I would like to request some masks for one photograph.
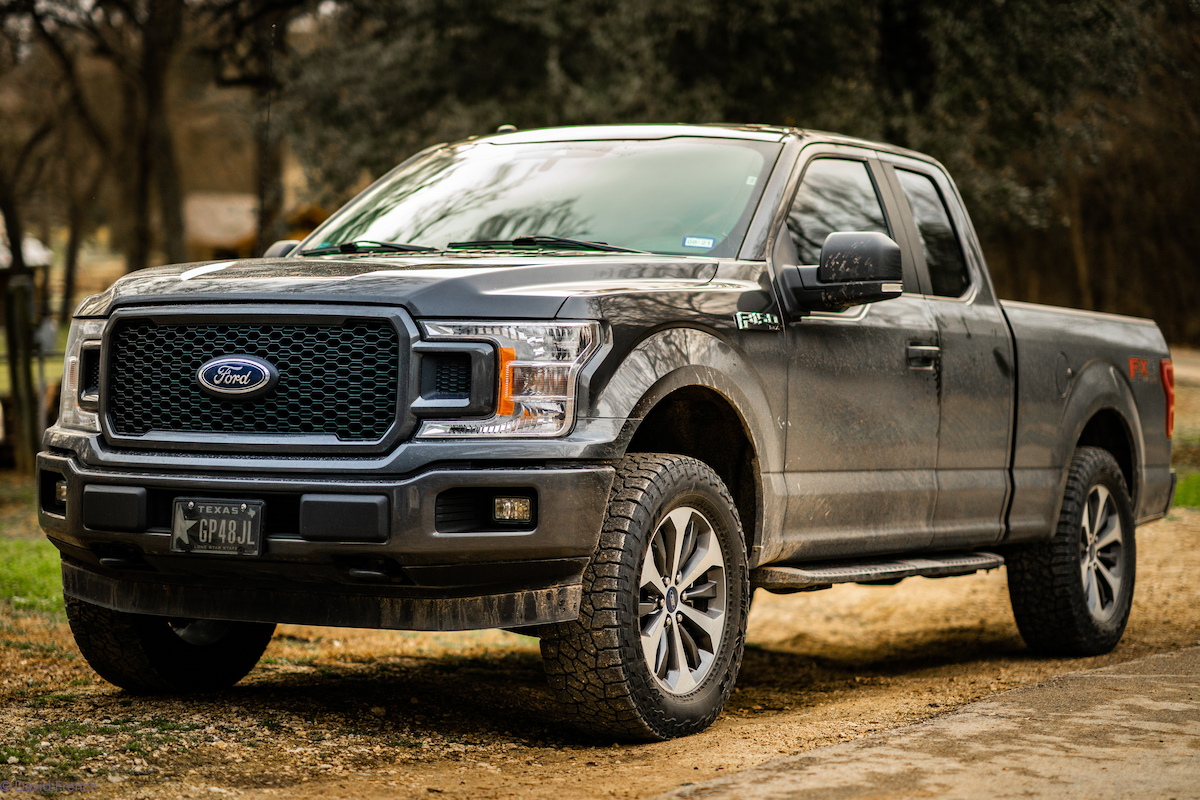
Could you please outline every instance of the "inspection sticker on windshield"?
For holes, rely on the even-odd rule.
[[[715,239],[711,238],[690,236],[683,239],[683,247],[710,249],[714,247],[715,243]]]

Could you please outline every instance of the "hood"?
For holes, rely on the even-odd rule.
[[[119,307],[189,303],[249,303],[256,302],[333,303],[402,306],[414,317],[553,318],[569,297],[701,285],[713,279],[718,263],[703,258],[633,254],[557,254],[545,256],[440,255],[324,257],[238,260],[175,265],[146,269],[123,277],[104,292],[85,299],[74,313],[78,317],[103,317]]]

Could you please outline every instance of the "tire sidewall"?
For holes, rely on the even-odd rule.
[[[722,708],[736,679],[744,647],[749,588],[744,540],[736,510],[726,503],[717,488],[702,480],[687,480],[674,469],[654,499],[651,516],[637,527],[635,545],[626,549],[624,567],[630,571],[632,591],[622,598],[622,617],[630,621],[621,627],[621,646],[631,667],[628,678],[634,693],[650,703],[640,703],[646,724],[666,737],[701,729],[711,723],[715,716],[714,709]],[[711,525],[721,548],[726,570],[726,620],[721,642],[712,667],[699,686],[687,695],[679,696],[667,692],[653,676],[642,652],[638,606],[641,569],[652,535],[667,514],[682,506],[690,506],[702,512]]]

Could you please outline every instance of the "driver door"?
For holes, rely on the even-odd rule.
[[[803,170],[784,229],[775,241],[774,264],[816,264],[826,235],[836,231],[879,231],[900,243],[903,255],[905,293],[898,298],[835,312],[814,312],[790,321],[787,328],[789,412],[787,422],[785,478],[788,497],[784,528],[784,559],[803,560],[906,551],[929,545],[935,504],[939,410],[937,377],[934,360],[922,356],[938,344],[938,326],[919,290],[910,247],[887,181],[873,152],[849,147],[830,146],[802,151]]]

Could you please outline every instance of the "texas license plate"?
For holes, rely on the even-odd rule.
[[[262,541],[262,522],[265,505],[263,501],[213,499],[209,498],[176,498],[174,504],[171,550],[177,552],[256,556],[260,554]]]

